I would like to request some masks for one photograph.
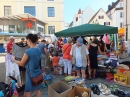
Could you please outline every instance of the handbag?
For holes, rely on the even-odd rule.
[[[29,76],[32,82],[33,86],[37,86],[43,82],[43,77],[42,72],[40,75],[33,78],[32,79],[29,72],[28,71],[28,76]]]
[[[64,51],[63,53],[65,53],[65,52],[69,46],[71,46],[70,44]]]

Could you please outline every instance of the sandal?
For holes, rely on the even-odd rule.
[[[111,90],[104,84],[100,83],[98,86],[100,91],[101,91],[103,95],[107,95],[111,94]]]
[[[90,87],[93,92],[93,94],[97,94],[97,92],[94,85],[92,84],[90,84]]]
[[[100,91],[97,85],[95,85],[96,93],[98,95],[100,95]]]

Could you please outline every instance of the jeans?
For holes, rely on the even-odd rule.
[[[72,65],[70,60],[64,59],[64,73],[66,73],[71,74],[72,70]]]

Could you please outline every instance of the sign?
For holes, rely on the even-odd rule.
[[[26,27],[30,29],[31,27],[32,29],[32,24],[29,20],[26,24]]]

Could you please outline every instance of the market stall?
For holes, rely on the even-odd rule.
[[[122,31],[124,31],[123,27],[122,29],[118,31],[118,28],[117,27],[113,27],[100,25],[89,24],[86,24],[82,25],[70,28],[56,33],[54,34],[58,37],[66,37],[81,36],[89,36],[98,35],[96,36],[105,35],[103,36],[108,35],[112,37],[111,39],[114,41],[115,47],[115,48],[112,52],[111,50],[109,54],[104,56],[105,55],[98,55],[98,65],[101,71],[105,73],[100,73],[103,74],[107,74],[105,75],[106,81],[110,81],[110,82],[114,80],[113,72],[114,74],[116,71],[116,69],[115,69],[119,64],[117,56],[116,56],[117,54],[120,55],[119,43],[117,42],[120,41],[120,36],[121,34],[122,36]],[[110,72],[108,73],[105,72]],[[118,35],[117,34],[118,32]],[[119,39],[118,38],[119,36],[119,38]],[[110,71],[107,71],[108,70]]]
[[[91,36],[95,35],[99,36],[102,35],[106,36],[106,34],[108,35],[112,35],[109,37],[113,37],[113,38],[114,43],[115,42],[115,48],[116,46],[116,41],[115,41],[114,40],[116,40],[116,38],[114,35],[115,34],[119,33],[118,32],[118,28],[116,27],[105,26],[101,25],[91,24],[86,24],[82,25],[74,27],[64,30],[61,31],[54,34],[58,37],[64,37],[79,36]],[[106,61],[112,61],[106,56],[100,56],[103,60],[99,60],[101,64],[99,64],[99,67],[104,68],[105,68],[105,70],[103,69],[101,70],[106,71],[106,67],[108,67],[103,65],[105,63],[104,60]]]

